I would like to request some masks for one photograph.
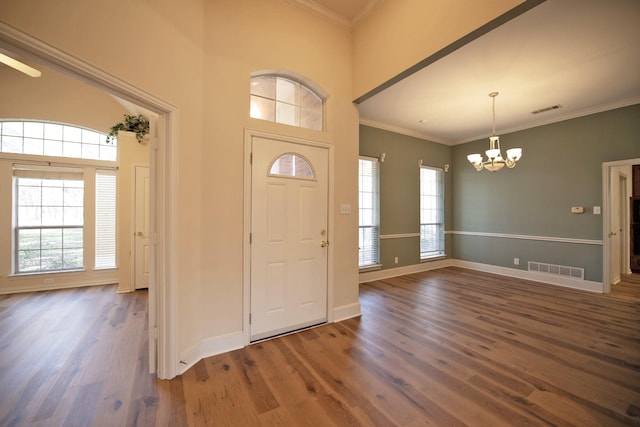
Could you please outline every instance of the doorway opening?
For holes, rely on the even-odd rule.
[[[613,285],[623,277],[631,272],[629,268],[630,248],[629,215],[630,177],[631,173],[620,173],[621,168],[630,171],[632,166],[640,164],[640,158],[616,161],[602,163],[603,190],[603,293],[610,293]]]
[[[176,196],[175,181],[177,155],[177,146],[171,142],[176,140],[176,108],[170,104],[47,43],[0,21],[0,49],[8,53],[30,60],[124,100],[158,114],[158,125],[150,156],[150,217],[149,221],[152,243],[150,260],[149,325],[150,336],[149,345],[149,367],[160,379],[169,379],[177,375],[176,326],[176,304],[174,285],[176,281],[173,261],[176,257],[176,250],[172,246],[176,227],[172,220],[176,217],[174,200]]]

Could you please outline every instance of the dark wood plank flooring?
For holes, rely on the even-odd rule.
[[[243,349],[204,359],[173,381],[160,381],[147,374],[147,293],[115,294],[115,287],[82,288],[74,290],[0,296],[0,426],[409,426],[619,426],[640,424],[640,281],[636,275],[628,276],[607,295],[593,294],[457,268],[444,269],[361,284],[362,317],[254,344]]]

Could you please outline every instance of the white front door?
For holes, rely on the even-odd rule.
[[[251,143],[252,156],[251,179],[251,217],[250,340],[253,341],[322,323],[327,322],[328,186],[328,150],[319,147],[254,136]]]
[[[134,221],[134,272],[134,285],[135,289],[143,289],[149,287],[150,250],[149,228],[149,167],[145,166],[135,166]]]

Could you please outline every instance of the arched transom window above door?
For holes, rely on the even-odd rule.
[[[318,90],[314,90],[310,85],[306,85],[295,79],[293,77],[275,74],[261,74],[252,76],[250,88],[251,97],[250,102],[250,117],[300,127],[316,130],[323,130],[323,117],[324,97]]]
[[[286,177],[304,179],[315,180],[315,176],[312,165],[309,162],[304,156],[296,153],[284,153],[274,160],[270,167],[268,175],[271,176]]]

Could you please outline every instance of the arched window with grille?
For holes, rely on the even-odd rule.
[[[27,274],[69,271],[82,271],[89,266],[96,270],[116,268],[116,176],[117,142],[106,142],[106,134],[82,127],[61,123],[28,120],[0,119],[0,161],[12,169],[12,202],[8,201],[2,213],[10,213],[12,217],[13,274]],[[85,229],[85,219],[93,217],[91,230]],[[89,239],[93,240],[91,245],[86,245]]]
[[[324,101],[326,97],[321,94],[319,89],[315,89],[292,76],[277,74],[260,74],[252,76],[250,88],[250,117],[298,127],[322,131],[324,119]]]

